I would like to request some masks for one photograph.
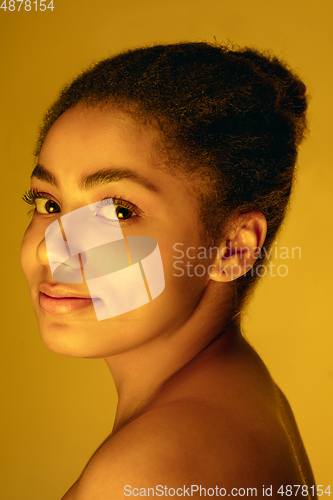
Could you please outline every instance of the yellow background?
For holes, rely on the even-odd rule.
[[[1,500],[58,500],[77,477],[92,453],[111,430],[117,395],[103,360],[72,359],[49,352],[40,341],[36,321],[30,305],[27,286],[19,264],[19,248],[22,235],[27,224],[26,207],[19,197],[28,187],[37,128],[44,112],[64,83],[92,62],[124,49],[151,43],[188,40],[229,41],[272,51],[289,62],[307,84],[310,95],[310,133],[302,148],[299,160],[299,174],[290,212],[277,247],[301,247],[301,258],[274,261],[275,265],[288,264],[287,277],[266,277],[260,285],[244,319],[244,330],[248,339],[256,348],[291,403],[318,483],[333,488],[333,454],[332,278],[332,163],[333,71],[332,2],[322,0],[280,0],[274,3],[266,0],[161,0],[93,0],[54,0],[54,12],[0,11],[1,91],[1,240],[1,371],[2,392],[1,401],[1,461],[0,496]]]

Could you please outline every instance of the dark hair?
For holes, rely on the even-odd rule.
[[[178,43],[131,50],[101,61],[86,70],[65,88],[46,114],[41,129],[36,151],[37,158],[48,130],[57,118],[67,109],[81,103],[91,106],[103,106],[111,103],[116,104],[136,118],[160,128],[162,140],[161,148],[171,167],[197,181],[201,204],[201,219],[210,241],[217,241],[221,235],[221,229],[231,215],[259,209],[266,217],[268,228],[265,244],[266,251],[273,242],[284,216],[291,192],[298,147],[305,129],[305,113],[307,106],[304,84],[277,58],[248,48],[238,49],[204,43]],[[240,308],[259,273],[250,273],[235,281],[237,309]],[[254,266],[260,265],[265,257],[261,255]]]

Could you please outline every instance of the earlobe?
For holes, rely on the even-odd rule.
[[[250,271],[257,259],[261,248],[265,240],[267,228],[267,223],[263,214],[258,211],[253,211],[242,215],[238,218],[231,231],[229,231],[227,239],[224,240],[220,247],[219,257],[215,259],[214,263],[209,266],[209,275],[211,280],[222,282],[228,282],[233,281],[246,273]]]

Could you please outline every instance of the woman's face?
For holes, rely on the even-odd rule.
[[[37,169],[31,180],[31,191],[43,193],[42,198],[35,199],[35,211],[31,222],[24,236],[21,251],[21,263],[30,288],[31,298],[43,341],[48,347],[56,352],[81,357],[105,357],[131,349],[160,335],[169,335],[182,326],[194,311],[208,282],[207,275],[200,277],[186,271],[182,277],[173,266],[177,254],[173,248],[176,243],[182,243],[182,249],[202,246],[198,216],[198,202],[190,186],[160,167],[154,144],[158,138],[158,133],[152,129],[141,126],[126,114],[114,108],[90,109],[78,106],[67,111],[52,125],[42,146]],[[106,198],[112,198],[124,236],[148,236],[154,238],[159,245],[165,277],[165,290],[152,301],[140,307],[106,320],[98,322],[86,283],[59,283],[52,276],[45,243],[45,231],[50,224],[76,209],[98,202]],[[108,170],[108,177],[101,182],[89,182],[84,186],[82,180],[98,172]],[[62,301],[63,306],[47,298],[48,291],[56,296],[82,297],[87,299]],[[197,264],[194,258],[190,264]]]

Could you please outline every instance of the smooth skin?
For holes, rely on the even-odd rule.
[[[32,303],[44,343],[53,351],[74,357],[105,358],[117,387],[119,400],[114,427],[111,435],[94,454],[81,476],[64,496],[62,500],[119,500],[127,497],[132,489],[138,494],[160,485],[175,489],[197,485],[207,488],[226,488],[228,495],[232,488],[257,488],[257,497],[262,498],[263,485],[272,487],[272,498],[282,498],[276,492],[281,485],[314,485],[314,478],[290,408],[284,396],[274,383],[260,358],[242,336],[238,325],[230,326],[233,281],[255,263],[254,250],[263,245],[266,232],[266,221],[261,213],[255,211],[230,220],[220,244],[220,252],[209,259],[192,259],[191,265],[203,264],[208,271],[202,276],[176,276],[174,244],[181,242],[184,249],[206,245],[199,217],[199,206],[194,186],[184,178],[169,173],[157,152],[158,132],[137,122],[117,108],[86,108],[78,105],[62,114],[51,128],[43,144],[38,163],[40,167],[31,180],[31,188],[43,192],[58,210],[48,213],[46,201],[40,201],[22,242],[21,263],[29,285]],[[89,296],[86,284],[61,284],[54,281],[49,267],[44,236],[47,226],[62,215],[107,197],[121,198],[139,208],[120,222],[124,235],[148,235],[158,241],[167,285],[161,295],[148,304],[112,319],[98,322],[92,306],[68,313],[47,313],[40,307],[40,293],[45,285],[61,293],[63,289],[79,296]],[[100,185],[90,184],[84,188],[84,178],[108,169],[114,170],[108,182]]]

